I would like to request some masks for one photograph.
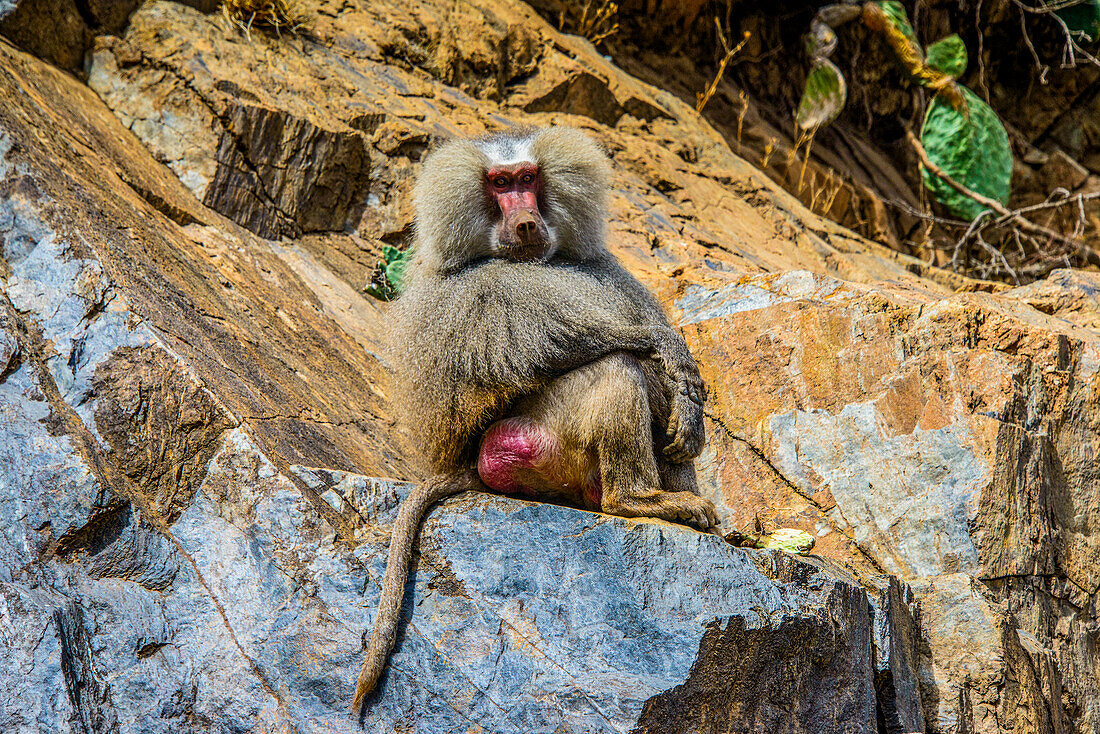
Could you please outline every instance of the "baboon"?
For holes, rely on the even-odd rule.
[[[646,516],[687,523],[706,530],[718,524],[713,504],[697,495],[693,461],[704,445],[703,384],[694,359],[652,295],[618,263],[605,244],[608,159],[586,135],[571,128],[551,127],[448,142],[426,158],[415,191],[415,255],[407,276],[407,289],[393,305],[395,377],[406,421],[426,461],[430,477],[406,498],[394,523],[379,609],[352,707],[357,714],[380,676],[393,643],[413,544],[423,514],[436,500],[469,489],[568,502],[619,516]]]

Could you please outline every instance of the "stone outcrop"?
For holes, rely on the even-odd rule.
[[[115,34],[126,28],[129,17],[141,0],[4,0],[0,5],[0,34],[25,50],[71,72],[79,72],[83,69],[85,53],[90,46],[94,37],[99,34]],[[212,0],[196,0],[196,6],[207,5],[212,9],[217,4]]]
[[[406,439],[394,426],[384,350],[386,306],[362,293],[383,245],[409,241],[411,180],[432,140],[510,122],[569,123],[590,130],[614,160],[612,231],[615,252],[666,304],[700,361],[708,387],[708,444],[699,464],[701,485],[731,528],[772,521],[814,533],[816,559],[742,550],[684,528],[492,497],[462,496],[441,505],[426,524],[395,658],[367,712],[367,730],[604,732],[1094,732],[1100,725],[1098,626],[1100,507],[1095,465],[1100,308],[1095,273],[1061,271],[1034,285],[1009,290],[928,268],[816,217],[732,152],[728,143],[677,98],[624,74],[583,40],[558,33],[518,1],[319,2],[307,32],[281,37],[229,28],[219,16],[165,0],[143,4],[114,35],[98,35],[88,48],[87,85],[0,40],[0,502],[0,591],[4,660],[0,731],[356,731],[346,711],[384,567],[387,527],[404,483],[418,477]]]

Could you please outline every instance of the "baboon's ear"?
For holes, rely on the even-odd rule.
[[[457,139],[442,144],[424,159],[414,191],[415,225],[417,248],[430,268],[452,268],[484,255],[491,220],[486,210],[483,180],[488,160],[483,151],[472,141]]]
[[[560,253],[579,259],[595,257],[605,250],[605,236],[607,217],[606,204],[610,174],[610,165],[606,155],[588,135],[572,127],[553,127],[541,131],[531,144],[531,151],[543,174],[547,221],[557,232]]]

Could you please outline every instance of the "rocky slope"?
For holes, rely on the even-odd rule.
[[[613,232],[616,254],[665,301],[702,364],[711,402],[700,480],[731,529],[763,519],[813,531],[818,560],[744,551],[686,529],[492,497],[460,497],[437,508],[426,527],[399,649],[363,724],[369,731],[724,732],[1091,732],[1100,730],[1098,427],[1100,423],[1100,279],[1067,270],[1009,291],[934,270],[818,218],[731,151],[730,143],[675,97],[624,74],[582,39],[560,34],[524,4],[507,0],[312,3],[312,20],[300,35],[245,34],[197,8],[165,1],[145,3],[117,27],[88,26],[73,47],[87,52],[79,79],[0,40],[0,494],[0,645],[9,664],[0,675],[0,731],[355,731],[346,709],[384,565],[386,524],[404,484],[416,478],[406,439],[394,428],[383,353],[385,306],[362,293],[383,244],[408,242],[409,190],[421,156],[435,138],[517,122],[574,124],[592,132],[614,160]],[[22,2],[0,24],[11,39],[62,64],[33,43]]]

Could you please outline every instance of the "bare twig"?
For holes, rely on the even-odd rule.
[[[969,224],[966,230],[963,234],[957,241],[954,247],[951,262],[951,270],[958,272],[958,257],[959,253],[976,233],[980,231],[982,221],[991,213],[987,210],[979,213]],[[964,266],[969,268],[969,256],[967,255]]]
[[[1011,266],[1001,250],[995,248],[984,240],[979,231],[975,236],[975,238],[979,245],[995,259],[1000,261],[1001,265],[1011,276],[1016,284],[1020,284],[1019,278],[1017,273]],[[989,276],[987,272],[986,278]]]
[[[1012,224],[1025,231],[1060,243],[1075,250],[1087,262],[1094,265],[1100,265],[1100,254],[1084,243],[1026,219],[1019,211],[1010,210],[998,201],[972,191],[952,178],[930,160],[923,146],[913,133],[907,129],[906,137],[920,159],[922,166],[955,190],[1000,215],[1001,219],[1000,224]]]
[[[1072,203],[1076,203],[1081,210],[1081,216],[1084,217],[1083,208],[1084,202],[1100,199],[1100,192],[1087,193],[1070,195],[1069,196],[1065,189],[1055,189],[1053,193],[1064,192],[1068,195],[1057,200],[1049,200],[1041,203],[1019,208],[1011,213],[1018,214],[1026,214],[1031,212],[1057,208]],[[1004,218],[1003,216],[997,220],[997,224],[1003,223]]]
[[[714,18],[719,39],[725,53],[719,64],[715,77],[704,92],[697,94],[696,112],[700,113],[715,93],[727,66],[732,59],[744,46],[752,35],[749,31],[745,31],[741,42],[734,47],[730,47],[717,17]]]
[[[978,73],[978,84],[982,88],[986,102],[988,103],[990,99],[990,94],[986,79],[986,70],[984,56],[984,30],[981,22],[982,0],[977,0],[974,13],[974,29],[977,33],[978,41],[977,57]]]
[[[1022,37],[1033,58],[1035,65],[1039,72],[1039,80],[1040,84],[1045,86],[1047,83],[1047,76],[1050,70],[1049,65],[1043,64],[1030,38],[1026,24],[1026,17],[1022,8],[1020,11],[1020,22]]]
[[[909,204],[899,199],[883,199],[884,203],[900,209],[907,214],[914,217],[925,221],[952,227],[963,228],[968,227],[970,223],[962,220],[946,218],[935,215],[928,212],[920,211]]]
[[[1063,67],[1076,67],[1076,56],[1079,55],[1095,66],[1100,67],[1100,60],[1078,44],[1072,32],[1062,18],[1055,13],[1051,6],[1044,3],[1042,7],[1036,7],[1028,5],[1020,0],[1012,0],[1023,11],[1038,15],[1046,15],[1058,23],[1062,29],[1066,39],[1066,45],[1063,52]],[[1064,60],[1067,54],[1069,58],[1068,63]]]

